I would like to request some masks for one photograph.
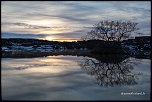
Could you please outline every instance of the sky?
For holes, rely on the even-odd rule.
[[[143,36],[151,36],[151,2],[149,1],[1,1],[1,37],[4,38],[30,38],[50,40],[57,41],[75,41],[80,40],[82,36],[87,34],[92,28],[94,24],[102,20],[128,20],[140,23],[136,26],[140,28],[140,32],[143,33]],[[135,35],[133,36],[137,36],[139,35]]]

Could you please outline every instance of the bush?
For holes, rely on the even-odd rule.
[[[111,41],[110,42],[106,42],[98,44],[91,52],[93,53],[104,54],[124,54],[129,53],[123,48],[122,48],[121,44],[119,42]]]

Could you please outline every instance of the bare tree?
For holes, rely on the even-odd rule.
[[[138,23],[129,21],[111,21],[105,20],[107,21],[101,21],[94,25],[94,30],[93,28],[90,32],[86,33],[88,34],[84,36],[80,39],[86,40],[93,39],[101,39],[107,41],[118,41],[118,42],[122,40],[123,39],[129,38],[129,37],[133,32],[136,33],[138,32],[135,32],[139,30],[140,29],[136,27]]]

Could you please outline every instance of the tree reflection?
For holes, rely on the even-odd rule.
[[[133,67],[134,65],[138,65],[140,62],[140,60],[134,59],[133,59],[129,57],[129,58],[124,59],[123,61],[119,62],[114,61],[114,63],[110,62],[108,64],[107,60],[106,62],[103,62],[103,61],[92,58],[84,58],[83,62],[80,62],[79,64],[82,69],[86,70],[88,74],[96,78],[98,84],[101,86],[106,87],[110,86],[112,87],[117,85],[121,86],[122,85],[133,85],[137,84],[136,79],[137,81],[138,77],[141,73],[133,73],[130,71],[134,69]],[[115,59],[114,59],[112,60],[117,60]]]

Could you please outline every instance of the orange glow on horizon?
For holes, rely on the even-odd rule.
[[[72,39],[61,39],[55,38],[51,36],[47,36],[44,38],[40,38],[38,39],[43,40],[53,41],[66,42],[76,42],[78,40]]]
[[[53,41],[66,42],[76,42],[78,40],[69,40],[71,39],[60,40],[54,39]]]

